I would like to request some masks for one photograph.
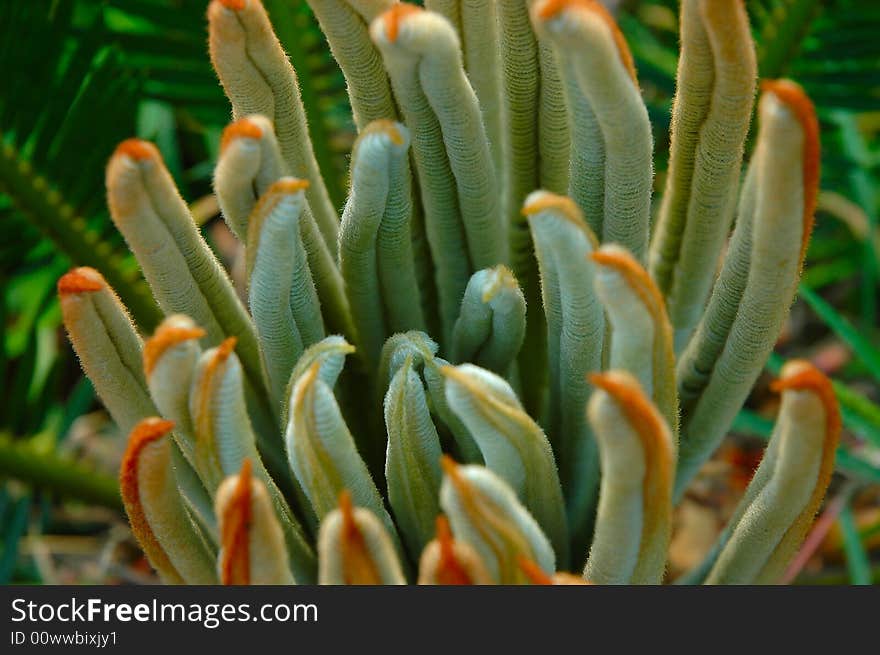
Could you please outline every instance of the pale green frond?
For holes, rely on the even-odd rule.
[[[438,433],[431,418],[424,384],[413,368],[412,357],[408,357],[394,375],[384,399],[384,415],[388,439],[385,469],[389,501],[396,521],[412,558],[417,557],[433,537],[436,517],[439,513],[439,494],[441,475],[439,462],[442,453]]]
[[[272,184],[286,175],[286,165],[283,161],[272,123],[265,116],[253,115],[244,117],[225,127],[221,143],[221,154],[215,168],[213,185],[220,209],[224,219],[232,231],[241,242],[247,243],[248,220],[258,200]]]
[[[231,4],[218,0],[213,0],[208,8],[209,46],[212,64],[232,105],[234,118],[260,114],[272,121],[289,174],[310,181],[307,197],[324,240],[329,247],[335,247],[338,230],[339,219],[330,199],[317,163],[309,134],[306,115],[298,85],[297,76],[274,32],[266,11],[259,0]]]
[[[813,106],[800,89],[789,81],[772,82],[762,96],[759,109],[760,127],[757,148],[753,158],[755,173],[754,200],[744,200],[747,206],[755,203],[751,224],[738,222],[732,245],[744,249],[751,240],[749,259],[741,252],[731,252],[729,276],[726,268],[715,287],[707,312],[690,344],[680,358],[677,374],[683,414],[676,497],[680,497],[686,485],[719,443],[745,399],[774,345],[794,297],[812,224],[818,181],[818,130]],[[727,307],[737,303],[736,297],[727,294],[738,291],[744,259],[748,262],[748,271],[735,314],[712,305]],[[716,359],[705,361],[703,348],[719,352]],[[726,324],[708,323],[726,318],[732,321]],[[749,234],[737,236],[744,229]]]
[[[234,352],[235,340],[231,337],[218,347],[204,352],[196,366],[190,394],[190,411],[195,433],[194,461],[197,472],[210,493],[215,494],[225,478],[238,473],[246,459],[252,462],[254,474],[266,487],[285,534],[291,568],[296,578],[305,581],[314,579],[315,563],[314,553],[306,540],[301,526],[278,487],[267,471],[257,450],[256,441],[245,403],[242,368]]]
[[[709,0],[684,0],[680,14],[681,45],[672,117],[670,165],[654,238],[651,245],[650,271],[668,302],[670,317],[676,333],[677,351],[684,347],[700,317],[715,276],[719,255],[732,221],[745,141],[751,116],[757,71],[755,50],[744,2],[713,2]]]
[[[283,178],[273,183],[264,193],[249,217],[246,269],[249,305],[258,334],[272,403],[279,414],[291,372],[305,349],[321,340],[325,335],[320,303],[301,236],[300,228],[305,201],[303,190],[308,183],[292,178]]]
[[[100,273],[90,268],[82,267],[70,271],[59,280],[58,289],[64,325],[84,372],[88,375],[98,395],[120,429],[127,433],[141,420],[157,413],[149,394],[141,363],[142,342],[124,306]]]
[[[673,437],[668,425],[632,375],[622,370],[591,375],[591,381],[598,388],[591,397],[588,408],[589,418],[599,445],[602,476],[595,535],[584,572],[585,578],[597,584],[660,584],[663,578],[672,529],[672,493],[675,463],[675,451]]]
[[[595,238],[586,225],[579,210],[570,199],[543,191],[536,191],[528,196],[523,210],[531,228],[540,271],[547,330],[549,373],[549,410],[544,423],[560,468],[560,475],[567,502],[569,525],[575,544],[583,548],[587,546],[598,484],[598,459],[595,442],[590,432],[584,411],[590,390],[586,377],[588,373],[601,369],[605,327],[604,313],[594,289],[594,265],[588,256],[598,247]],[[524,377],[532,371],[522,371]]]
[[[782,405],[767,452],[725,532],[725,541],[706,580],[707,584],[771,584],[777,582],[804,539],[824,496],[833,471],[835,450],[839,440],[841,420],[838,406],[829,380],[807,361],[793,360],[786,365],[775,387],[782,392]]]
[[[507,376],[522,346],[526,328],[526,305],[523,293],[511,271],[506,266],[500,265],[493,268],[477,271],[471,278],[465,291],[460,313],[453,330],[452,351],[452,360],[456,362],[472,362],[503,376]]]
[[[177,584],[216,584],[217,578],[212,554],[201,539],[185,508],[177,487],[171,463],[172,441],[170,437],[173,422],[151,417],[139,422],[132,431],[121,466],[120,487],[124,505],[134,534],[151,563],[165,582]]]
[[[350,194],[344,210],[339,242],[339,264],[358,336],[358,349],[369,371],[375,371],[385,339],[393,333],[411,329],[425,329],[412,247],[410,224],[412,217],[410,178],[408,157],[409,133],[401,124],[377,120],[365,128],[356,143],[352,158]]]
[[[450,408],[462,421],[478,444],[487,468],[505,480],[551,540],[560,566],[567,566],[569,555],[568,532],[564,501],[555,459],[547,437],[538,425],[526,414],[512,389],[503,378],[471,364],[464,364],[456,367],[444,367],[441,371],[446,378],[446,397]]]
[[[641,96],[630,52],[613,18],[599,2],[586,2],[539,0],[532,5],[532,18],[539,26],[539,31],[559,50],[565,49],[578,55],[570,57],[571,65],[581,93],[588,101],[600,128],[604,149],[604,168],[579,173],[603,178],[605,188],[600,237],[602,242],[618,243],[632,252],[642,262],[647,255],[653,170],[652,157],[652,136],[646,108]],[[591,225],[597,221],[590,216]]]

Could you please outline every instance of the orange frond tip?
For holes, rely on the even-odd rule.
[[[615,370],[599,373],[592,373],[588,375],[589,382],[595,387],[607,393],[618,406],[637,433],[645,440],[654,438],[664,432],[664,423],[655,406],[645,394],[637,379],[628,372]]]
[[[245,9],[246,5],[246,0],[216,0],[220,5],[227,9],[231,11],[241,11]]]
[[[223,511],[223,528],[221,536],[222,548],[222,556],[220,564],[222,583],[228,585],[250,585],[250,528],[252,520],[252,497],[253,493],[252,464],[250,458],[245,458],[232,494]]]
[[[633,81],[637,83],[637,76],[633,58],[627,43],[616,21],[604,5],[594,0],[547,0],[536,5],[536,14],[538,18],[545,21],[554,19],[564,12],[570,10],[587,12],[596,16],[605,24],[613,39],[622,63]]]
[[[567,218],[580,222],[584,219],[580,210],[571,198],[547,192],[539,193],[539,197],[529,201],[528,198],[521,211],[522,215],[529,216],[539,213],[546,210],[555,210],[559,212]]]
[[[253,121],[245,117],[234,122],[224,128],[221,139],[221,153],[226,150],[229,145],[233,140],[240,139],[245,139],[258,140],[262,138],[263,132],[261,128]]]
[[[591,384],[607,393],[626,413],[629,418],[635,422],[641,424],[647,423],[654,424],[658,418],[653,406],[644,393],[637,379],[627,372],[615,370],[588,374],[588,379]],[[659,426],[656,426],[656,431],[659,431]]]
[[[826,388],[831,389],[831,384],[828,378],[812,364],[806,360],[800,359],[795,359],[786,363],[782,370],[779,378],[771,382],[770,389],[778,393],[787,389],[804,390],[812,390],[818,393]]]
[[[519,555],[517,561],[519,567],[533,585],[553,585],[553,578],[550,576],[533,561],[525,556]]]
[[[125,156],[135,161],[141,161],[158,158],[159,154],[157,148],[151,143],[142,139],[132,138],[124,141],[118,145],[113,156]]]
[[[390,43],[395,42],[399,34],[401,20],[402,21],[406,16],[423,11],[420,7],[410,4],[401,2],[394,5],[390,8],[381,16],[384,23],[386,37]]]
[[[137,455],[144,446],[169,434],[173,429],[175,425],[173,421],[168,420],[157,417],[149,417],[139,422],[131,431],[126,452],[126,456]]]
[[[142,420],[132,429],[120,468],[120,490],[130,515],[133,508],[137,514],[142,514],[138,489],[138,462],[141,454],[148,445],[170,434],[174,426],[174,422],[156,417],[151,417]],[[146,525],[145,517],[141,522]],[[130,516],[134,522],[135,516]]]
[[[630,252],[621,247],[613,245],[606,245],[588,255],[593,262],[607,268],[613,269],[623,276],[632,287],[654,290],[655,300],[662,305],[663,303],[655,284],[645,269]]]
[[[270,194],[293,194],[308,189],[310,185],[309,180],[290,177],[285,177],[271,184],[267,191]]]
[[[613,270],[618,273],[640,298],[656,320],[665,325],[667,321],[665,301],[656,284],[645,269],[630,252],[619,246],[612,244],[607,244],[587,255],[595,264]]]
[[[467,381],[464,375],[459,371],[458,371],[454,365],[444,364],[438,367],[438,371],[442,377],[452,379],[465,384]]]
[[[304,402],[307,391],[312,386],[320,371],[321,362],[314,362],[300,377],[295,384],[294,389],[294,394],[292,400],[292,406],[300,406]],[[342,499],[340,495],[340,503]]]
[[[57,286],[57,291],[60,296],[99,291],[105,287],[106,283],[103,277],[97,270],[89,267],[80,267],[70,271],[62,276],[58,281]]]
[[[544,20],[550,19],[556,16],[572,4],[571,0],[547,0],[546,2],[540,3],[537,7],[537,13],[538,17]]]
[[[186,341],[200,339],[206,335],[205,330],[195,325],[190,326],[178,325],[166,319],[157,329],[153,336],[144,343],[143,357],[144,371],[149,376],[164,353],[171,348]]]
[[[817,396],[825,409],[826,417],[826,429],[829,435],[835,438],[841,428],[841,418],[839,406],[831,381],[818,369],[806,360],[791,360],[783,368],[781,377],[771,383],[771,390],[780,393],[787,390],[804,391],[810,391]]]

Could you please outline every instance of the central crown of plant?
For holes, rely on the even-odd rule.
[[[214,0],[209,9],[211,59],[234,110],[215,171],[215,190],[225,220],[241,246],[232,281],[207,246],[154,145],[133,139],[120,145],[106,169],[109,207],[167,318],[144,344],[100,273],[77,268],[59,281],[65,324],[86,372],[116,422],[131,435],[121,472],[122,494],[134,533],[163,581],[192,583],[507,583],[536,582],[659,583],[664,576],[674,503],[723,437],[760,372],[793,299],[811,229],[818,179],[818,133],[812,104],[792,81],[765,82],[759,104],[756,146],[741,183],[742,158],[755,96],[756,63],[747,17],[741,0],[682,0],[678,86],[673,111],[669,173],[651,230],[652,135],[630,52],[612,17],[593,0],[426,0],[427,9],[385,0],[309,0],[347,81],[358,139],[351,157],[350,192],[340,219],[329,198],[313,153],[297,79],[258,0]],[[806,534],[827,488],[840,427],[830,382],[805,361],[783,368],[781,413],[770,446],[731,523],[692,582],[775,582]],[[717,263],[735,221],[722,266]]]

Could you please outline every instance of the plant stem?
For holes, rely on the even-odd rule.
[[[121,509],[122,505],[117,481],[84,465],[53,453],[45,453],[39,452],[26,442],[21,442],[0,435],[0,476],[14,478],[40,489],[66,497],[114,509]]]

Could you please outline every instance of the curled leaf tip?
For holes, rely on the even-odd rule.
[[[655,434],[662,432],[662,425],[660,416],[649,399],[645,396],[637,379],[628,372],[620,370],[605,371],[588,374],[588,380],[592,385],[608,393],[625,412],[630,421],[638,428],[644,428]]]
[[[151,143],[147,141],[135,138],[131,138],[124,141],[118,145],[113,156],[125,156],[136,161],[141,161],[160,157],[157,148]]]
[[[395,42],[399,34],[401,21],[407,16],[415,13],[419,13],[423,10],[415,5],[404,3],[398,3],[393,6],[384,13],[382,17],[385,29],[386,36],[389,42]]]
[[[59,295],[63,296],[71,294],[75,294],[99,291],[104,287],[106,283],[103,277],[97,270],[89,267],[80,267],[70,271],[62,276],[57,283],[57,288]]]
[[[645,269],[626,249],[614,244],[607,244],[587,255],[596,264],[616,271],[638,295],[656,320],[666,323],[666,309],[662,294],[654,281]]]
[[[453,539],[451,529],[448,520],[445,515],[441,514],[436,517],[435,526],[436,524],[436,537],[444,552],[450,552],[453,544]]]
[[[237,139],[248,139],[257,140],[263,137],[263,131],[257,123],[249,118],[245,117],[238,120],[227,126],[223,131],[221,141],[221,154],[229,146],[231,142]]]
[[[499,265],[492,269],[493,274],[490,283],[485,289],[481,298],[484,303],[487,303],[495,297],[501,290],[505,288],[517,290],[519,287],[518,281],[512,271],[507,267],[503,265]]]
[[[443,377],[453,379],[467,384],[467,379],[465,375],[456,369],[455,365],[446,364],[438,366],[438,371]],[[444,455],[443,457],[449,457]]]
[[[542,21],[547,21],[561,18],[568,12],[576,12],[582,15],[595,16],[601,21],[609,32],[616,46],[620,59],[633,81],[637,82],[637,76],[633,58],[627,43],[616,21],[604,5],[595,0],[546,0],[535,4],[533,11],[535,16]]]
[[[605,372],[588,374],[588,380],[593,386],[606,392],[616,403],[645,443],[647,450],[655,450],[655,447],[648,447],[668,431],[661,415],[651,401],[644,393],[637,379],[627,371],[613,370]],[[665,477],[671,475],[673,463],[670,455],[659,459]]]
[[[801,260],[803,260],[812,231],[818,194],[820,167],[820,151],[819,128],[814,105],[801,87],[793,81],[787,79],[763,80],[759,86],[764,97],[770,95],[784,105],[793,115],[800,125],[803,133],[803,145],[802,160],[803,164],[804,222],[801,253]]]
[[[771,390],[780,393],[787,390],[804,391],[810,391],[818,397],[824,408],[826,416],[826,435],[830,438],[836,438],[841,428],[841,417],[838,403],[830,380],[812,364],[804,360],[792,360],[783,367],[780,378],[771,382]]]
[[[174,429],[174,422],[156,417],[151,417],[143,420],[135,426],[130,435],[128,444],[124,458],[122,468],[123,474],[129,472],[130,467],[136,460],[138,455],[146,445],[167,435]]]
[[[223,509],[222,533],[221,538],[222,546],[220,566],[221,582],[226,585],[250,585],[250,528],[252,521],[252,505],[251,501],[253,488],[252,463],[249,458],[244,458],[235,487],[229,500]]]
[[[179,344],[189,340],[200,339],[206,335],[206,331],[192,322],[187,316],[172,316],[162,322],[153,335],[144,343],[143,358],[144,372],[148,376],[152,373],[158,361],[167,350]]]
[[[461,473],[459,464],[454,461],[450,456],[443,454],[440,459],[440,465],[443,472],[450,480],[458,493],[465,497],[470,497],[471,493],[470,487],[463,478]],[[456,367],[448,366],[446,368],[454,370]]]
[[[546,210],[555,210],[565,217],[578,222],[583,222],[583,217],[580,210],[572,199],[566,196],[559,195],[543,191],[536,191],[529,195],[526,199],[521,211],[524,216],[531,216]]]
[[[771,385],[772,390],[782,392],[780,412],[768,447],[726,531],[725,540],[706,579],[707,584],[765,584],[778,582],[805,538],[823,501],[832,476],[841,426],[840,411],[830,380],[807,360],[792,360],[783,367],[780,378]]]

